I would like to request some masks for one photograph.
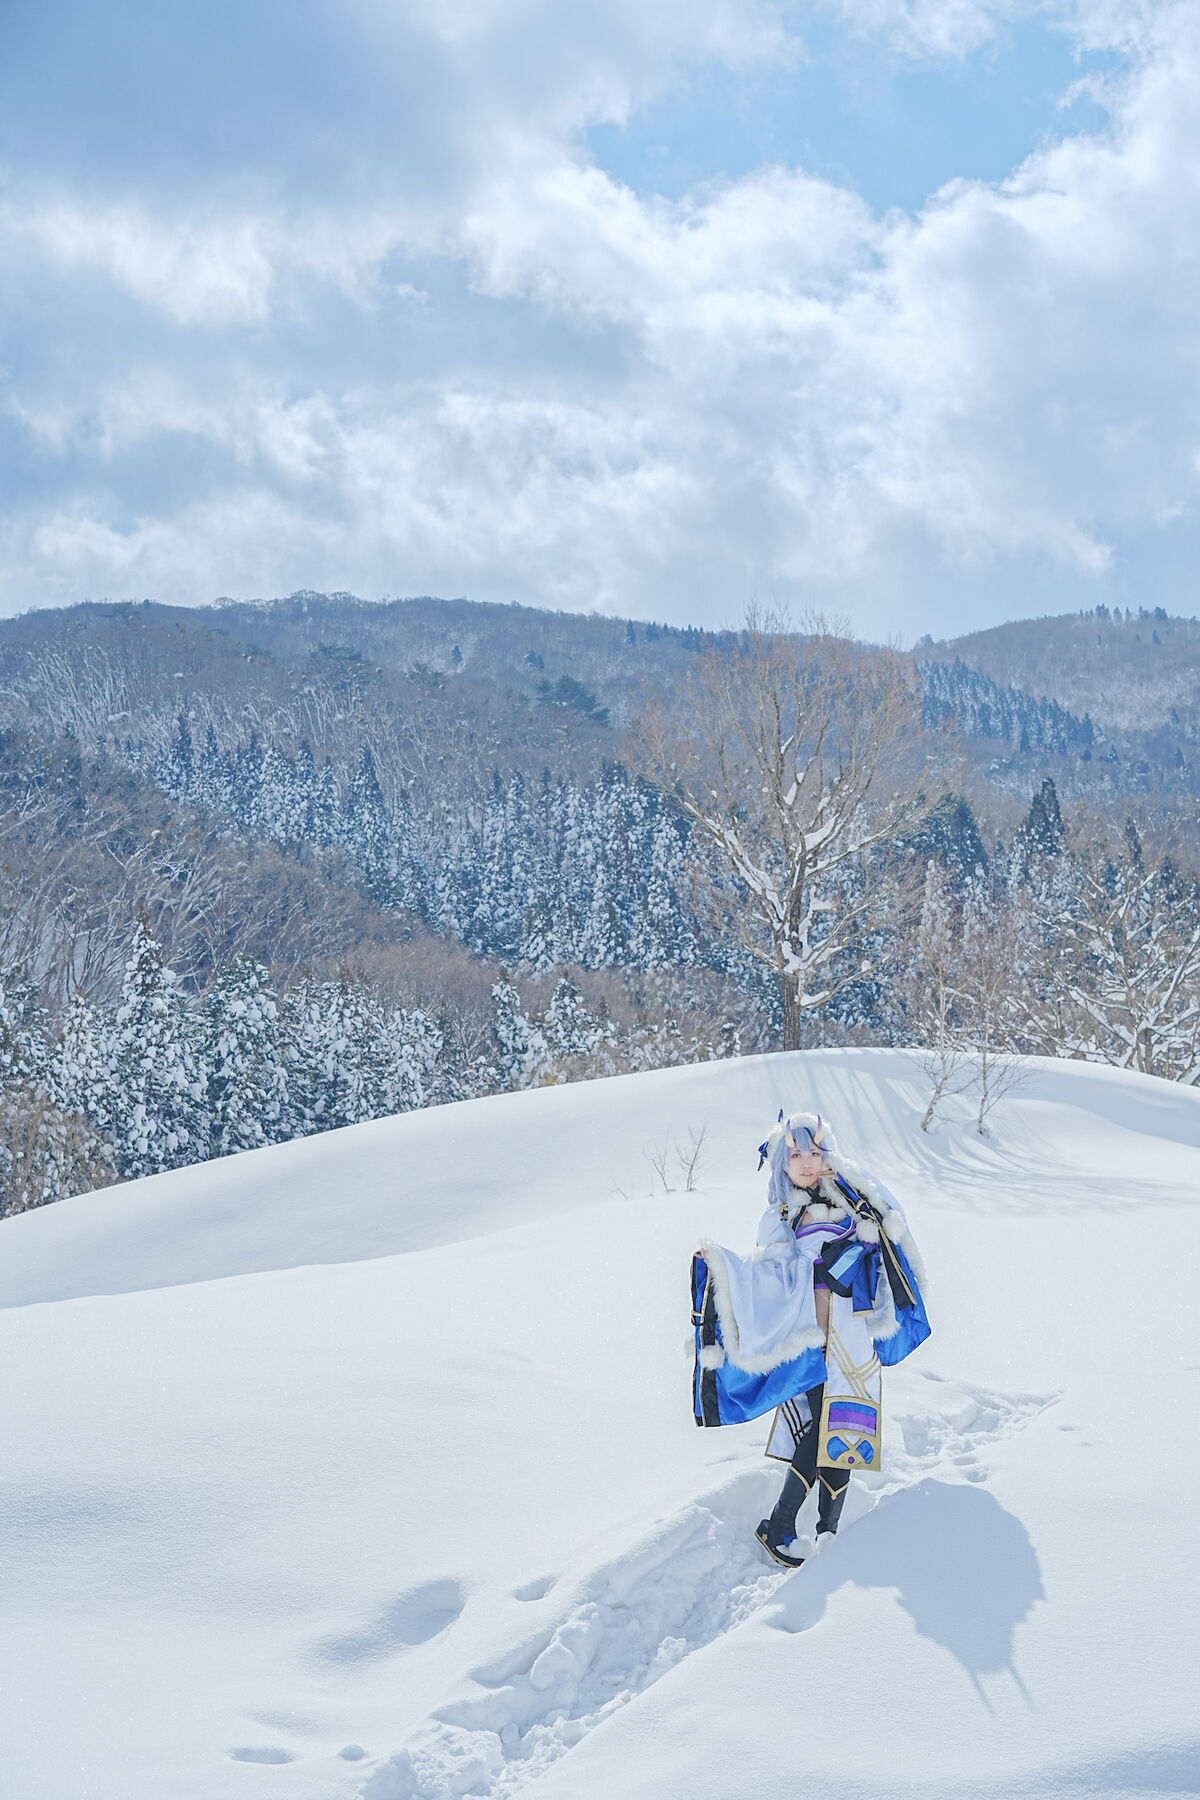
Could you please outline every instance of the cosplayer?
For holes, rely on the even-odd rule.
[[[853,1469],[880,1470],[882,1449],[882,1366],[898,1363],[929,1336],[921,1262],[899,1206],[885,1188],[839,1154],[829,1127],[815,1114],[781,1114],[777,1125],[759,1149],[759,1166],[770,1163],[769,1205],[758,1230],[758,1248],[747,1258],[706,1241],[693,1258],[692,1289],[695,1354],[693,1401],[697,1425],[712,1426],[744,1422],[776,1409],[765,1453],[789,1465],[776,1507],[755,1533],[768,1554],[785,1567],[798,1567],[805,1560],[796,1550],[796,1514],[815,1485],[818,1491],[817,1547],[836,1532]]]

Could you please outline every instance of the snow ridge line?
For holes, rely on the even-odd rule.
[[[654,1534],[587,1578],[572,1609],[558,1625],[489,1667],[474,1670],[473,1680],[483,1692],[443,1705],[402,1749],[371,1773],[357,1800],[505,1800],[541,1776],[589,1733],[691,1654],[738,1626],[765,1605],[792,1573],[768,1567],[752,1535],[753,1522],[774,1500],[779,1471],[774,1464],[746,1471],[716,1493],[688,1506]],[[966,1480],[983,1480],[977,1451],[1027,1425],[1054,1400],[1051,1395],[1006,1395],[929,1375],[938,1385],[931,1410],[899,1418],[905,1446],[891,1457],[899,1478],[874,1491],[851,1489],[857,1506],[847,1509],[847,1524],[871,1509],[881,1497],[948,1463]]]

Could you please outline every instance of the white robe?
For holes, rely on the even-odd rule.
[[[773,1206],[761,1217],[756,1250],[748,1257],[708,1242],[701,1249],[710,1269],[722,1343],[701,1352],[701,1362],[717,1368],[726,1361],[749,1373],[764,1373],[812,1348],[825,1348],[827,1398],[881,1405],[881,1371],[874,1342],[892,1336],[898,1327],[890,1284],[880,1266],[872,1311],[855,1313],[851,1299],[830,1291],[829,1339],[817,1323],[812,1269],[825,1239],[819,1231],[797,1238],[792,1224]],[[882,1228],[903,1250],[923,1289],[924,1279],[919,1257],[898,1202],[882,1184],[838,1158],[837,1168],[850,1185],[882,1215]],[[834,1182],[825,1179],[807,1208],[807,1220],[837,1225],[852,1216]],[[804,1426],[805,1405],[779,1409],[767,1453],[790,1460],[796,1431]],[[865,1243],[877,1242],[879,1229],[873,1219],[855,1218],[855,1235]],[[793,1213],[806,1204],[803,1192],[797,1189]]]

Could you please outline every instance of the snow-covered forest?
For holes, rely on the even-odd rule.
[[[746,918],[743,877],[676,782],[655,778],[637,749],[637,713],[650,703],[678,728],[686,685],[699,665],[738,667],[739,636],[436,602],[369,608],[346,597],[297,596],[293,601],[180,616],[165,608],[72,608],[51,635],[39,614],[0,627],[0,799],[5,846],[0,923],[0,1204],[10,1213],[100,1184],[418,1107],[517,1087],[774,1047],[787,1003],[771,957],[800,955]],[[1156,768],[1104,722],[922,646],[911,661],[921,716],[901,742],[917,758],[950,755],[951,780],[923,801],[920,773],[911,774],[912,807],[808,869],[804,958],[814,980],[789,1028],[794,1043],[909,1045],[922,1049],[929,1085],[928,1125],[949,1095],[970,1091],[983,1130],[1014,1051],[1080,1057],[1196,1083],[1200,1076],[1200,899],[1190,827],[1190,725]]]

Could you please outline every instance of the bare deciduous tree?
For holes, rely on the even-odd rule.
[[[643,1147],[642,1153],[660,1182],[665,1193],[669,1193],[671,1189],[667,1176],[667,1171],[670,1155],[670,1135],[661,1144],[655,1143]]]
[[[877,877],[869,853],[911,824],[940,796],[940,782],[923,757],[919,687],[909,663],[898,651],[861,648],[843,631],[816,620],[795,634],[782,616],[752,610],[738,638],[708,646],[683,678],[672,709],[647,705],[635,722],[639,772],[675,796],[711,853],[711,872],[697,877],[698,900],[714,929],[732,931],[748,954],[769,969],[780,987],[786,1049],[801,1046],[803,1018],[864,970],[848,960],[877,904]]]
[[[116,1163],[110,1146],[80,1114],[64,1110],[36,1086],[24,1081],[0,1093],[0,1215],[10,1216],[74,1194],[84,1193],[117,1180]]]
[[[988,1116],[998,1101],[1021,1085],[1028,1075],[1025,1066],[1013,1055],[1019,1033],[1020,997],[1015,977],[1017,962],[1016,923],[1002,896],[988,894],[977,885],[968,894],[963,907],[960,969],[964,1021],[973,1053],[973,1087],[978,1100],[976,1127],[981,1136],[986,1134]]]
[[[676,1160],[685,1180],[686,1191],[693,1192],[696,1186],[696,1181],[704,1156],[708,1127],[705,1123],[698,1131],[689,1125],[686,1143],[677,1142],[676,1151]]]
[[[915,941],[916,956],[907,978],[906,1008],[918,1046],[920,1065],[928,1086],[928,1100],[920,1130],[928,1131],[942,1101],[966,1090],[974,1076],[965,1024],[959,910],[947,873],[933,860],[927,867]]]

